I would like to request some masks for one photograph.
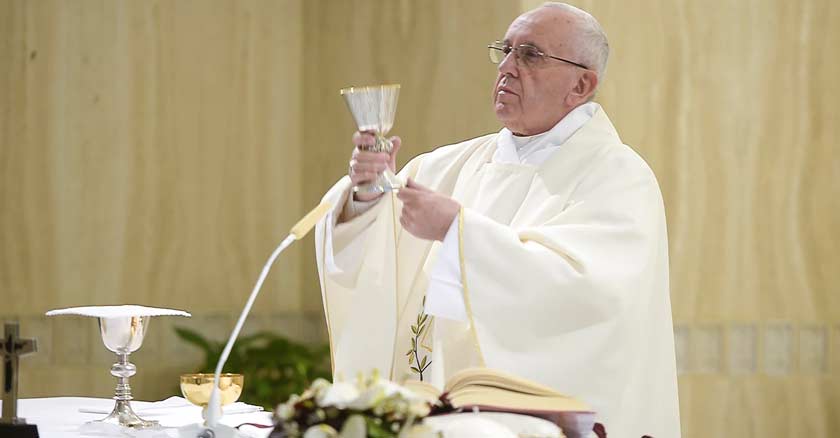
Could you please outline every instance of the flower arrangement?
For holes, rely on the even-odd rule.
[[[381,378],[376,371],[369,378],[359,376],[355,382],[342,382],[331,383],[323,379],[318,379],[300,395],[293,395],[284,403],[278,406],[274,413],[276,426],[270,438],[438,438],[438,434],[419,422],[429,414],[435,402],[425,398],[397,384]]]

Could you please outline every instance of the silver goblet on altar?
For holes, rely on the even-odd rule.
[[[137,428],[144,428],[156,426],[159,422],[145,420],[139,417],[130,406],[130,401],[133,399],[128,379],[136,373],[136,366],[128,361],[128,356],[141,347],[151,316],[132,316],[130,317],[106,318],[98,318],[102,340],[106,348],[117,354],[117,362],[112,365],[111,374],[118,379],[114,395],[115,405],[110,415],[103,419],[97,421],[117,424],[128,427]]]
[[[128,356],[139,349],[143,342],[150,319],[154,316],[176,316],[191,317],[190,313],[179,310],[132,305],[118,305],[116,306],[86,306],[52,310],[47,312],[46,316],[73,315],[98,318],[101,337],[106,348],[117,355],[117,361],[111,368],[111,374],[118,379],[114,397],[115,405],[110,415],[100,421],[133,428],[143,428],[156,426],[159,422],[142,420],[131,408],[130,401],[133,399],[128,379],[137,372],[136,366],[128,361]]]
[[[375,138],[375,144],[362,149],[369,151],[390,153],[393,148],[392,142],[385,136],[393,126],[400,88],[400,84],[382,85],[344,88],[340,90],[360,132],[371,132]],[[354,187],[355,192],[380,193],[398,190],[404,185],[390,169],[386,169],[373,183]]]

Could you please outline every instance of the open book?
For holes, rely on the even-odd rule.
[[[446,384],[443,393],[456,410],[470,410],[477,408],[482,411],[507,412],[529,415],[546,419],[558,425],[568,437],[585,436],[592,431],[595,418],[595,414],[591,407],[581,401],[534,382],[489,368],[470,368],[460,371],[452,376]],[[442,395],[440,390],[428,383],[417,381],[406,381],[404,386],[417,393],[437,400]]]

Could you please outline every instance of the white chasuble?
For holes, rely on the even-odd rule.
[[[399,174],[453,198],[463,206],[458,222],[458,271],[462,281],[450,290],[459,291],[467,319],[428,316],[423,303],[441,244],[415,238],[399,226],[400,201],[389,193],[360,217],[335,225],[351,186],[347,176],[324,196],[336,206],[332,214],[318,224],[316,235],[317,258],[330,339],[334,374],[348,379],[376,368],[391,379],[419,378],[418,368],[425,379],[440,387],[457,369],[484,365],[536,381],[591,404],[612,438],[669,437],[680,437],[676,373],[668,280],[667,241],[663,203],[656,179],[646,163],[628,147],[623,145],[604,111],[597,107],[592,117],[540,165],[494,163],[499,133],[436,149],[411,160]]]

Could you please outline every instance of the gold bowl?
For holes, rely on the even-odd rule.
[[[190,402],[195,405],[206,407],[209,402],[214,381],[214,373],[191,373],[180,375],[180,388],[183,396]],[[220,373],[219,386],[219,390],[220,402],[222,406],[235,402],[241,394],[244,382],[244,378],[242,374]]]

